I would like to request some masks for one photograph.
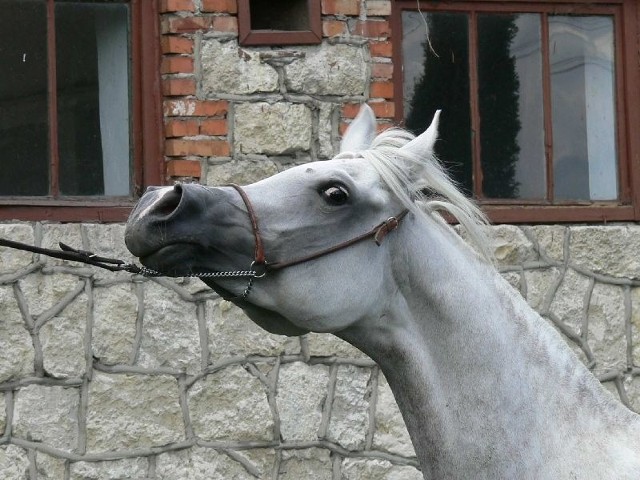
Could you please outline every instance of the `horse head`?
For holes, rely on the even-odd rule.
[[[428,130],[416,138],[400,130],[376,137],[376,122],[372,110],[365,105],[347,130],[341,144],[341,151],[334,159],[297,166],[240,189],[232,186],[207,187],[195,184],[177,184],[171,187],[150,187],[129,217],[125,235],[126,245],[144,266],[170,276],[180,276],[198,273],[247,271],[256,260],[258,241],[267,266],[307,257],[358,237],[407,208],[412,208],[414,197],[424,185],[417,183],[396,188],[384,182],[385,168],[398,169],[410,180],[418,164],[411,165],[406,160],[417,156],[429,159],[437,134],[437,114]],[[286,268],[269,270],[264,277],[251,279],[251,292],[247,295],[246,278],[224,277],[202,278],[209,286],[244,309],[250,318],[267,330],[276,333],[295,335],[309,331],[335,332],[380,310],[391,269],[390,239],[379,246],[371,239]],[[365,152],[378,150],[392,157],[386,166],[369,160]]]

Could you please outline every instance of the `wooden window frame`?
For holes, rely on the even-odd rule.
[[[493,222],[504,223],[610,222],[640,220],[640,136],[633,132],[640,127],[640,105],[630,105],[640,88],[640,68],[634,61],[638,55],[640,7],[635,0],[540,0],[536,1],[520,0],[501,2],[494,0],[447,2],[428,2],[423,0],[420,4],[421,12],[470,12],[470,95],[472,132],[479,132],[480,121],[477,82],[471,67],[476,60],[477,44],[477,34],[475,16],[479,13],[540,13],[544,15],[559,14],[601,14],[612,15],[614,19],[614,47],[616,63],[616,112],[619,200],[610,202],[560,202],[552,204],[539,201],[480,199],[483,208]],[[397,0],[393,2],[392,17],[393,50],[394,76],[394,97],[396,101],[396,121],[401,125],[404,121],[403,103],[402,34],[402,11],[417,11],[416,0]],[[550,112],[551,102],[550,91],[549,58],[544,52],[548,44],[548,33],[545,28],[543,21],[543,94],[545,111]],[[479,135],[473,135],[473,179],[474,191],[481,191],[482,177],[478,145],[480,141]],[[551,142],[550,113],[545,115],[545,153],[547,164],[547,188],[552,187]]]
[[[320,0],[306,0],[309,18],[309,30],[290,31],[278,30],[260,30],[251,28],[251,13],[250,0],[238,0],[238,18],[239,40],[240,45],[247,46],[282,45],[301,45],[318,44],[322,41],[321,4]]]
[[[131,30],[131,98],[132,177],[133,193],[130,198],[114,197],[62,196],[55,195],[58,189],[57,122],[51,120],[56,114],[55,93],[56,83],[54,10],[55,0],[47,0],[47,27],[49,122],[51,180],[50,184],[54,195],[38,197],[0,197],[0,220],[85,222],[121,222],[126,220],[133,206],[146,186],[161,184],[164,178],[164,168],[162,138],[162,100],[160,84],[160,39],[158,2],[146,0],[130,0]]]

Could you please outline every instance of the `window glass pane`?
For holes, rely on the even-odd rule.
[[[550,16],[549,21],[552,104],[554,176],[554,195],[557,200],[612,200],[618,198],[616,137],[615,122],[613,18],[606,16]]]
[[[60,159],[60,191],[66,195],[130,195],[130,190],[129,77],[128,4],[113,4],[65,2],[56,4],[56,35],[59,151]]]
[[[0,0],[0,63],[2,71],[0,78],[0,145],[2,172],[0,176],[0,195],[48,195],[48,131],[47,86],[47,57],[46,6],[44,1],[36,0]]]
[[[471,133],[469,88],[468,31],[468,18],[467,14],[447,13],[425,13],[406,11],[402,14],[403,33],[404,109],[406,127],[417,134],[425,130],[431,122],[434,112],[438,109],[443,109],[440,121],[439,140],[436,144],[436,152],[451,174],[469,195],[472,190]]]
[[[478,15],[478,69],[479,91],[481,159],[483,175],[483,195],[488,198],[511,198],[542,199],[546,197],[546,166],[544,145],[540,17],[536,14],[514,15]]]

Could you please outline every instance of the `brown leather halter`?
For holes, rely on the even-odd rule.
[[[250,267],[256,271],[255,278],[259,278],[264,276],[268,273],[310,261],[343,249],[370,238],[373,238],[377,245],[380,246],[386,235],[397,228],[401,220],[410,212],[406,209],[382,222],[374,227],[370,230],[354,238],[307,255],[290,260],[271,263],[267,261],[258,223],[257,216],[249,198],[245,191],[238,184],[229,184],[229,186],[235,189],[241,197],[247,209],[253,232],[255,243],[254,261]]]

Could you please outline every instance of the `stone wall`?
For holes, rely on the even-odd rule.
[[[333,336],[317,334],[291,338],[267,334],[248,320],[237,308],[219,298],[196,279],[147,279],[124,273],[112,273],[0,248],[0,469],[4,478],[71,479],[147,478],[152,479],[371,479],[421,479],[406,430],[385,379],[370,359]],[[497,257],[504,276],[567,337],[567,341],[614,395],[631,408],[640,409],[640,269],[636,254],[640,246],[640,227],[633,225],[587,226],[502,226],[495,226]],[[1,223],[0,236],[51,248],[59,241],[129,259],[123,243],[123,225]]]
[[[312,334],[294,339],[267,334],[195,279],[147,279],[124,273],[112,273],[0,248],[0,472],[3,479],[271,479],[422,479],[403,423],[385,379],[370,359],[332,336]],[[165,155],[168,177],[209,184],[250,182],[303,162],[332,157],[341,133],[364,100],[374,108],[382,129],[394,116],[388,0],[323,0],[323,43],[314,47],[240,48],[234,0],[162,0],[161,5],[165,131]],[[640,227],[629,224],[601,226],[496,226],[496,252],[502,272],[530,303],[560,330],[577,353],[623,404],[640,411],[640,238]],[[108,256],[130,258],[123,244],[124,225],[35,223],[0,223],[0,236],[50,248],[59,241]]]

